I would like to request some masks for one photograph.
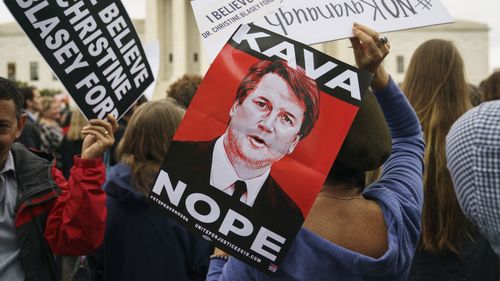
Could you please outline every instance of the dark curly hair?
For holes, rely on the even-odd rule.
[[[483,90],[482,102],[500,99],[500,71],[497,71],[492,74],[484,81],[481,84],[482,92]]]
[[[198,75],[185,75],[176,81],[171,85],[167,91],[167,97],[170,97],[176,100],[177,104],[182,107],[187,108],[191,102],[192,98],[196,92],[198,87],[202,80],[202,77]]]

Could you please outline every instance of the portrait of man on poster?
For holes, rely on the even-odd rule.
[[[169,170],[175,174],[183,174],[191,178],[185,183],[189,186],[207,186],[207,184],[223,192],[234,201],[251,208],[252,216],[258,217],[260,222],[266,222],[280,229],[280,224],[300,227],[304,218],[302,211],[270,175],[271,167],[275,162],[292,153],[300,141],[309,134],[319,116],[320,93],[315,81],[307,76],[301,67],[292,68],[283,60],[268,61],[264,60],[252,65],[238,87],[236,98],[229,111],[230,120],[223,135],[210,141],[174,141],[170,147],[168,158],[175,162]]]

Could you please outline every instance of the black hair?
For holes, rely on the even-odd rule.
[[[16,118],[18,121],[20,117],[22,112],[24,102],[24,98],[22,94],[20,92],[17,86],[11,81],[2,77],[0,77],[0,100],[13,100],[15,107]]]
[[[24,87],[19,89],[20,93],[22,94],[24,98],[24,102],[23,107],[25,110],[27,107],[27,101],[35,99],[34,98],[34,90],[37,88],[31,87]]]
[[[335,161],[330,170],[327,176],[326,181],[333,184],[343,183],[348,184],[357,188],[362,192],[366,186],[365,181],[366,177],[365,175],[365,171],[361,171],[350,168],[343,164],[339,161]]]
[[[129,110],[123,115],[126,116],[128,118],[129,118],[133,115],[134,111],[134,108],[138,108],[141,105],[149,101],[147,99],[143,94],[136,102],[136,103],[129,108]]]

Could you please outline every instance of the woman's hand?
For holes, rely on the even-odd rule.
[[[104,151],[111,147],[115,140],[114,133],[118,127],[118,125],[115,117],[110,114],[108,114],[107,118],[109,122],[104,120],[94,119],[90,120],[90,124],[82,128],[82,132],[85,136],[82,147],[81,156],[82,159],[95,159],[103,156]]]
[[[214,250],[213,254],[219,256],[229,256],[229,254],[220,249],[215,247]]]
[[[357,66],[361,69],[374,73],[374,77],[371,84],[372,90],[379,90],[385,87],[389,80],[389,76],[381,64],[382,62],[389,52],[390,46],[388,42],[380,42],[379,38],[380,36],[377,32],[361,24],[353,23],[353,33],[355,37],[351,38],[350,39],[352,45]]]

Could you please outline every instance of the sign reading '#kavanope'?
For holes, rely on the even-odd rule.
[[[199,0],[191,2],[192,7],[203,42],[208,54],[208,59],[210,63],[214,60],[216,56],[239,26],[240,24],[252,22],[263,17],[263,16],[275,11],[280,7],[280,0]]]
[[[124,8],[119,0],[88,0],[72,1],[62,0],[52,1],[14,0],[4,0],[6,5],[62,83],[87,118],[105,118],[107,114],[112,114],[119,118],[131,107],[144,91],[154,80],[153,75],[134,27]]]
[[[255,22],[255,24],[298,41],[308,44],[314,44],[343,38],[352,37],[352,23],[356,22],[364,24],[380,32],[386,32],[440,24],[454,22],[453,18],[439,0],[306,0],[283,0],[283,6],[276,11]]]
[[[191,2],[198,26],[208,53],[208,59],[210,64],[217,54],[237,28],[238,24],[253,22],[257,25],[306,44],[314,44],[348,37],[352,37],[352,23],[356,22],[364,24],[380,32],[393,31],[454,22],[453,18],[439,0],[298,0],[283,0],[280,6],[279,0],[199,0]]]

